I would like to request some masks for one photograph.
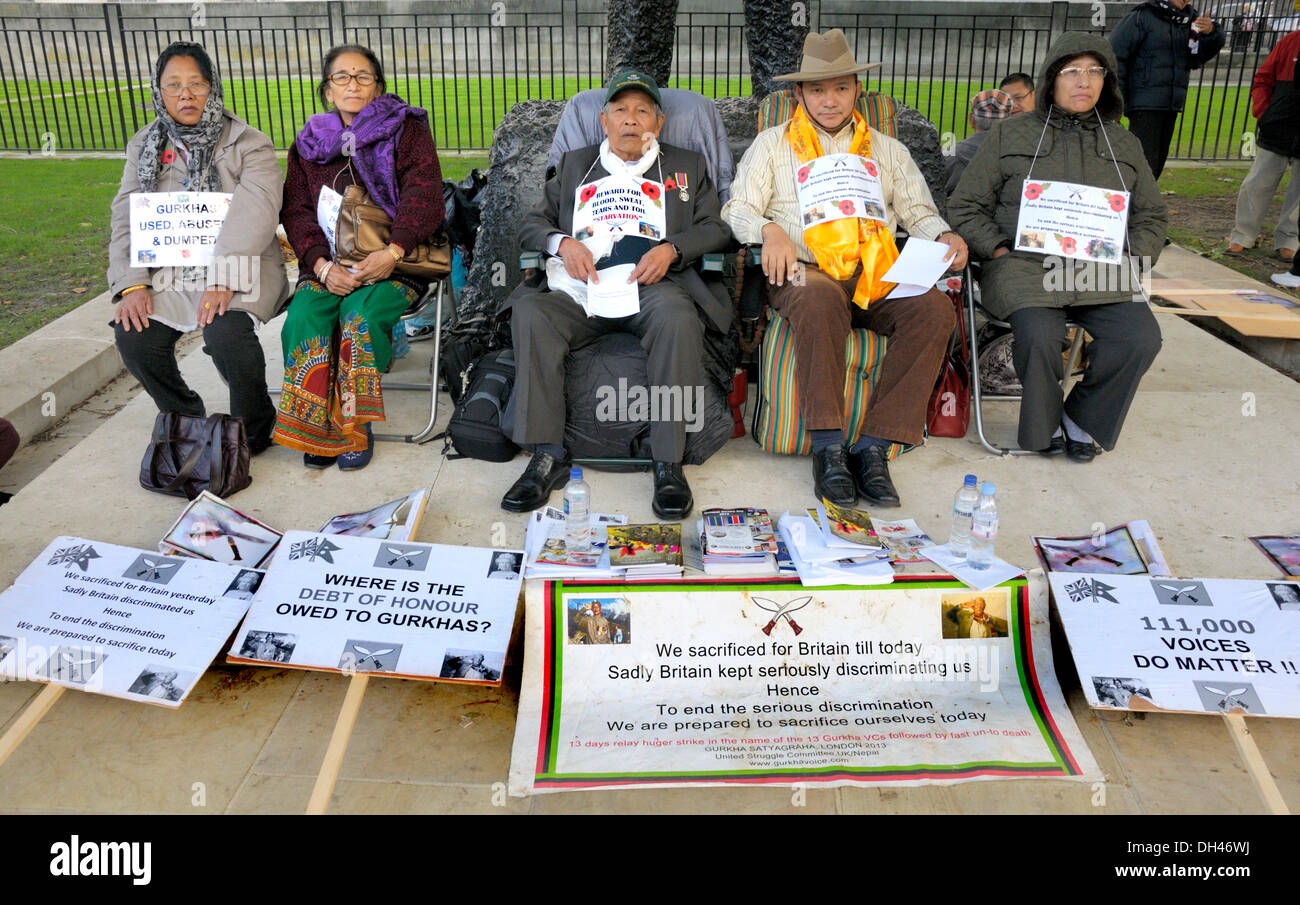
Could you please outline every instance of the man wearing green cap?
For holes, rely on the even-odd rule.
[[[601,116],[604,142],[564,154],[540,201],[520,225],[521,248],[547,252],[546,281],[541,287],[519,286],[503,303],[510,311],[517,367],[513,440],[535,450],[528,467],[501,500],[508,512],[538,509],[569,474],[569,459],[563,445],[565,420],[564,365],[566,354],[609,332],[629,332],[638,336],[647,355],[648,390],[662,398],[698,398],[704,388],[702,311],[723,333],[730,327],[731,311],[723,291],[708,288],[693,265],[705,254],[724,249],[731,233],[721,218],[719,198],[700,154],[657,142],[664,122],[658,86],[644,71],[624,70],[610,79]],[[682,469],[688,414],[681,409],[651,419],[650,444],[654,465],[653,511],[662,519],[681,520],[693,509],[693,499]],[[622,316],[599,316],[596,300],[611,287],[598,285],[615,278],[606,268],[634,264],[622,285],[636,284],[637,300]]]

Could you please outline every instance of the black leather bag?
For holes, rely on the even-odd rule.
[[[250,451],[242,419],[219,413],[200,418],[173,412],[160,412],[156,419],[151,440],[141,464],[139,480],[144,489],[192,500],[205,490],[224,498],[250,485]]]

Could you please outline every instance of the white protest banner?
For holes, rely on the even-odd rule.
[[[262,589],[239,630],[228,655],[228,661],[348,673],[371,672],[400,677],[499,685],[518,601],[523,551],[399,542],[391,540],[293,531],[285,536]]]
[[[1114,264],[1120,263],[1126,242],[1126,227],[1130,197],[1127,191],[1115,191],[1076,183],[1035,181],[1026,179],[1023,186],[1017,225],[1015,250]]]
[[[825,222],[848,218],[867,218],[884,222],[885,212],[883,193],[877,164],[856,154],[827,154],[814,159],[796,171],[796,188],[804,229]]]
[[[55,539],[0,597],[0,675],[178,708],[244,615],[263,573],[205,560],[177,557],[64,535]]]
[[[130,260],[133,267],[207,266],[212,262],[214,246],[233,197],[230,193],[202,192],[157,192],[153,193],[132,193],[130,200]]]
[[[1050,584],[1088,702],[1094,709],[1155,710],[1300,717],[1300,584],[1284,581],[1170,578],[1115,574],[1051,573]]]
[[[318,197],[317,208],[317,221],[328,241],[331,258],[337,255],[336,241],[338,221],[343,199],[342,195],[329,186],[322,186]]]
[[[615,174],[579,186],[576,190],[572,225],[574,238],[580,241],[601,233],[614,232],[619,236],[641,236],[658,243],[666,237],[666,222],[663,184],[655,181],[635,178],[627,174]]]
[[[1091,780],[1100,776],[1054,681],[1048,637],[1046,586],[1036,575],[1033,585],[1022,579],[979,593],[940,577],[900,575],[888,588],[835,587],[809,588],[785,580],[677,583],[646,587],[594,582],[528,582],[525,667],[509,780],[511,795],[578,789],[740,784],[915,785],[987,779],[1040,777]],[[584,644],[585,638],[622,636],[622,643]]]

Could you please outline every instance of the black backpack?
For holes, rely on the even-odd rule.
[[[513,389],[516,368],[513,349],[502,349],[482,355],[466,371],[466,391],[459,399],[447,426],[444,453],[449,443],[458,454],[449,458],[469,457],[496,462],[510,461],[518,453],[518,447],[503,431],[503,416]]]

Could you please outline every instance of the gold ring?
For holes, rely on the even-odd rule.
[[[204,309],[209,309],[212,307],[210,303],[205,303],[204,307],[206,308]]]

